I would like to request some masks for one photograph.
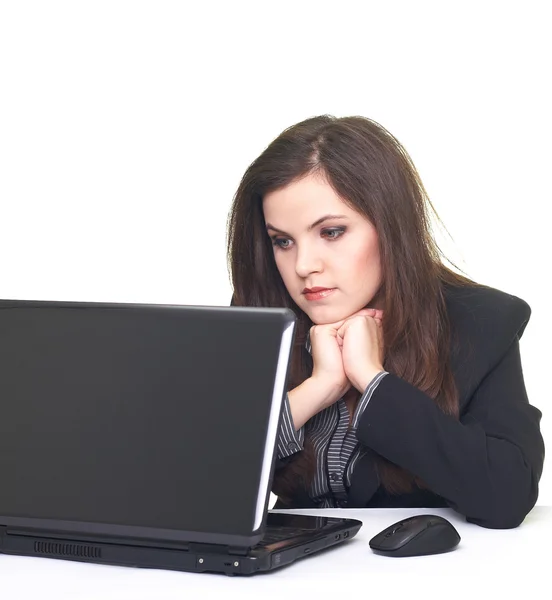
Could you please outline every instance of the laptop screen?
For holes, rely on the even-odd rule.
[[[247,535],[253,531],[259,495],[266,496],[261,477],[268,427],[275,428],[274,415],[279,416],[283,386],[275,414],[272,405],[278,364],[287,371],[288,351],[282,352],[283,315],[252,314],[245,309],[142,306],[31,303],[17,307],[13,302],[0,304],[0,517],[20,517]]]

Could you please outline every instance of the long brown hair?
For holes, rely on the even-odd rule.
[[[438,218],[411,158],[396,138],[377,122],[364,117],[356,116],[340,118],[324,115],[305,120],[283,131],[247,169],[236,192],[228,218],[227,243],[229,270],[234,291],[233,304],[240,306],[290,307],[298,317],[295,343],[292,355],[288,389],[293,389],[312,374],[312,359],[304,346],[312,321],[293,301],[287,291],[275,263],[271,241],[265,227],[262,202],[267,193],[280,189],[308,174],[321,174],[348,205],[370,220],[378,234],[383,279],[377,297],[384,314],[382,325],[385,353],[384,368],[428,394],[445,413],[458,417],[458,396],[450,365],[450,331],[443,290],[445,284],[460,286],[477,284],[447,267],[443,261],[444,257],[431,233],[430,210]],[[284,501],[290,501],[296,488],[301,485],[306,489],[314,472],[314,454],[310,440],[306,439],[305,448],[285,467],[277,471],[273,489]],[[389,493],[404,493],[424,484],[399,466],[378,456],[378,470],[381,483]]]

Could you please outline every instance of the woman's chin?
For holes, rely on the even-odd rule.
[[[314,325],[322,325],[335,323],[348,318],[354,314],[354,312],[332,309],[329,307],[317,307],[317,308],[309,310],[307,314]]]

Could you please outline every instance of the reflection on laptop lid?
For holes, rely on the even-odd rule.
[[[183,570],[251,573],[280,566],[304,555],[306,543],[310,552],[356,534],[361,522],[341,519],[306,518],[270,513],[267,532],[267,509],[274,465],[276,440],[295,329],[295,316],[290,309],[19,301],[0,301],[0,552]]]

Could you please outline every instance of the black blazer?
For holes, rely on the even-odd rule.
[[[466,516],[467,520],[488,528],[509,528],[518,526],[536,503],[544,458],[544,444],[539,426],[542,412],[529,404],[524,384],[520,357],[519,342],[531,313],[529,305],[519,298],[491,288],[447,288],[445,292],[453,342],[451,346],[451,365],[459,392],[460,420],[444,414],[426,394],[391,373],[380,382],[359,422],[357,437],[363,445],[422,479],[429,489],[417,488],[412,494],[390,495],[380,485],[373,455],[369,454],[358,462],[352,475],[347,507],[451,507]],[[298,492],[290,506],[277,502],[276,508],[306,508],[316,506],[305,492]]]

